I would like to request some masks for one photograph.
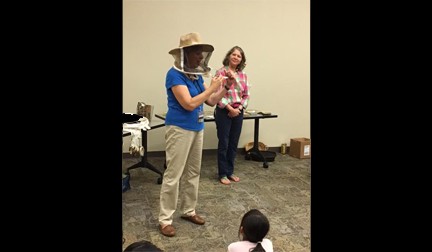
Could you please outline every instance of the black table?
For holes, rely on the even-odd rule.
[[[150,123],[150,125],[151,129],[147,130],[141,130],[142,136],[142,145],[144,148],[144,154],[141,158],[140,162],[137,163],[127,168],[127,174],[130,175],[129,171],[132,169],[141,168],[147,168],[151,170],[160,175],[161,176],[157,179],[157,183],[160,184],[162,183],[163,173],[163,172],[158,169],[154,166],[148,162],[147,157],[148,157],[147,138],[147,132],[151,130],[165,126],[164,122],[156,119],[156,120],[153,119]],[[131,135],[131,133],[126,131],[123,131],[123,137]]]
[[[263,162],[263,166],[264,168],[268,168],[268,164],[266,160],[259,149],[258,145],[259,141],[259,120],[261,119],[274,118],[278,117],[277,115],[273,114],[252,114],[244,113],[243,120],[248,120],[253,119],[255,120],[254,125],[254,143],[252,148],[248,151],[247,155],[256,155]],[[206,122],[215,121],[214,117],[213,116],[213,111],[205,111],[205,115],[204,120]],[[155,117],[165,120],[165,114],[155,114]]]

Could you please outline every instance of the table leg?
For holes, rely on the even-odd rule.
[[[163,173],[164,172],[162,172],[147,161],[147,157],[148,153],[147,148],[147,131],[143,130],[141,130],[142,136],[142,145],[144,148],[144,154],[141,158],[141,161],[127,168],[127,174],[130,174],[129,171],[130,170],[138,168],[147,168],[151,170],[160,175],[161,176],[157,179],[157,183],[160,184],[162,183]]]
[[[250,159],[252,154],[253,155],[257,156],[262,162],[263,160],[263,166],[264,168],[268,168],[268,164],[265,158],[260,151],[258,146],[259,132],[259,118],[255,118],[254,127],[254,143],[252,149],[249,150],[246,155],[246,159]]]

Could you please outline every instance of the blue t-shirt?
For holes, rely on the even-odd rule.
[[[172,91],[171,87],[178,85],[185,85],[188,89],[192,98],[205,91],[205,89],[203,85],[204,81],[202,75],[197,75],[199,79],[191,81],[185,74],[172,68],[167,72],[166,79],[166,87],[167,93],[168,109],[165,120],[165,125],[174,125],[182,128],[188,130],[199,131],[204,129],[204,121],[199,122],[199,115],[202,110],[203,112],[203,103],[192,111],[185,110],[180,104]]]

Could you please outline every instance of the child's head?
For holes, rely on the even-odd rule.
[[[164,251],[160,249],[152,243],[144,240],[142,241],[135,242],[129,245],[124,251],[125,252],[145,252],[143,251],[152,252],[160,252]]]
[[[242,234],[244,240],[256,243],[261,242],[268,232],[270,227],[269,221],[266,216],[256,209],[252,209],[245,214],[242,219],[239,230],[239,238]]]

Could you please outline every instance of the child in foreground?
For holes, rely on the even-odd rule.
[[[272,243],[268,238],[264,238],[267,234],[269,230],[270,226],[269,222],[266,216],[256,209],[252,209],[245,214],[242,218],[238,233],[240,241],[234,242],[228,245],[228,252],[273,252],[273,247]]]
[[[138,241],[131,244],[123,251],[125,252],[163,252],[163,250],[162,250],[155,245],[149,241],[141,240],[143,241]]]

